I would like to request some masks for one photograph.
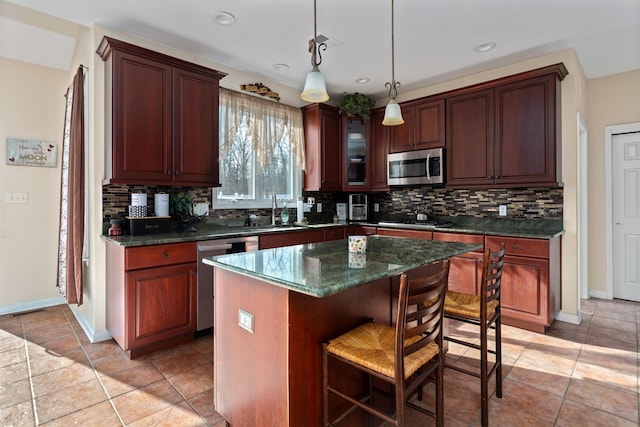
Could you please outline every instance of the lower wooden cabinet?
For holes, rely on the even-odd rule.
[[[412,238],[426,240],[432,240],[434,233],[430,231],[412,230],[405,229],[385,228],[377,228],[377,234],[380,235],[392,236],[401,237]]]
[[[293,245],[322,242],[325,240],[325,232],[321,229],[308,230],[287,232],[280,232],[272,234],[262,235],[259,238],[259,249],[266,249]]]
[[[173,244],[132,247],[127,248],[113,244],[107,244],[107,328],[117,343],[133,358],[156,350],[183,342],[193,340],[197,319],[196,242],[186,242]]]
[[[482,260],[483,248],[473,252],[468,252],[458,256],[450,258],[450,267],[448,289],[453,291],[478,295],[479,293],[479,284],[482,273]],[[438,232],[433,232],[433,240],[459,242],[484,245],[484,235]]]
[[[498,249],[501,242],[506,242],[506,249],[501,288],[501,296],[503,323],[543,333],[547,327],[551,325],[561,308],[560,263],[560,238],[546,239],[511,238],[486,236],[486,246],[493,250]]]

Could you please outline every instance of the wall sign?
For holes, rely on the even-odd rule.
[[[11,165],[49,167],[56,167],[57,157],[57,147],[55,143],[49,142],[27,140],[7,138],[6,143],[6,164]]]

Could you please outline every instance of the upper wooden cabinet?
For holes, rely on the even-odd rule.
[[[402,114],[405,121],[403,125],[389,127],[389,153],[444,147],[445,145],[445,103],[444,99],[434,99],[430,97],[417,101],[401,104]]]
[[[323,104],[311,104],[301,108],[303,112],[305,141],[306,168],[304,178],[304,191],[342,191],[341,131],[340,116],[336,107]]]
[[[344,191],[360,191],[369,190],[371,185],[373,150],[369,128],[369,122],[365,123],[358,117],[349,117],[342,115],[342,133],[343,169],[342,174]]]
[[[107,183],[173,185],[219,186],[218,152],[219,148],[219,82],[226,74],[104,36],[97,52],[106,63],[106,154],[105,177]]]
[[[371,135],[369,139],[371,140],[370,155],[370,169],[371,173],[370,184],[370,190],[380,191],[389,189],[387,182],[387,154],[389,150],[388,146],[389,142],[389,127],[382,125],[384,114],[384,108],[380,108],[372,111],[371,115],[370,124]]]
[[[558,64],[456,91],[446,98],[447,187],[469,188],[476,187],[556,186],[561,182],[559,152],[561,144],[557,143],[560,139],[560,82],[568,73],[563,64]]]

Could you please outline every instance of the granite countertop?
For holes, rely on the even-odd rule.
[[[315,229],[324,229],[354,225],[377,227],[377,222],[335,223],[312,224],[305,226],[276,226],[266,225],[254,227],[232,225],[210,224],[196,225],[197,232],[179,232],[173,231],[169,233],[132,236],[128,235],[114,236],[102,235],[104,240],[123,246],[137,246],[207,240],[268,234],[290,231],[301,231]],[[435,231],[515,237],[549,239],[559,236],[564,233],[562,220],[521,219],[491,218],[466,217],[458,216],[454,217],[438,217],[439,220],[452,221],[452,227],[436,227],[427,231]],[[400,223],[390,226],[385,224],[384,228],[423,229],[411,224]]]
[[[348,252],[348,240],[340,240],[321,243],[297,245],[257,251],[216,256],[203,259],[203,263],[260,279],[287,289],[316,297],[324,297],[383,278],[397,275],[408,270],[481,248],[481,245],[380,236],[367,236],[367,251],[362,254]]]

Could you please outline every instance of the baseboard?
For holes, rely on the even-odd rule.
[[[20,313],[23,312],[31,311],[48,307],[67,303],[64,297],[60,296],[60,297],[51,298],[27,302],[23,303],[13,304],[5,306],[0,306],[0,315]]]
[[[608,296],[606,291],[599,291],[589,290],[589,296],[594,298],[605,299],[613,299],[609,296]]]
[[[86,319],[80,311],[76,305],[69,305],[70,308],[76,319],[80,325],[88,339],[93,343],[109,340],[113,338],[107,330],[96,331],[90,323]]]
[[[556,320],[577,325],[581,324],[581,319],[580,315],[570,314],[560,311],[556,317]]]

